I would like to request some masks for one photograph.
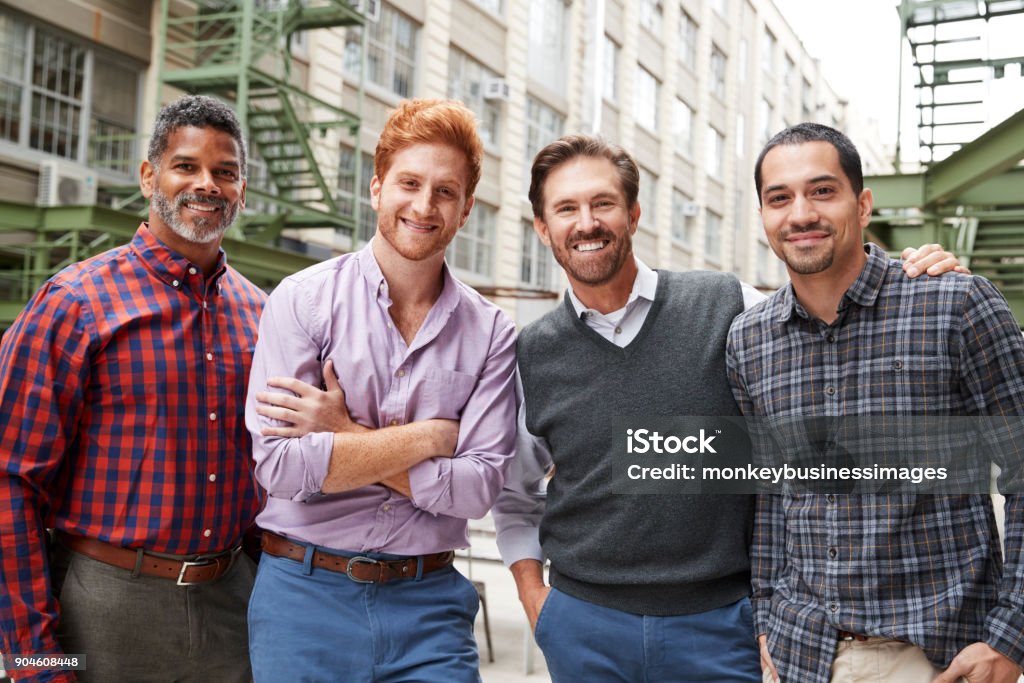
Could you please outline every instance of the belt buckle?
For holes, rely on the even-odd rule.
[[[216,560],[208,560],[182,561],[182,565],[177,578],[176,584],[179,586],[187,586],[196,584],[197,582],[184,581],[184,575],[188,568],[194,566],[207,566],[215,562]]]
[[[355,556],[357,557],[350,558],[346,566],[346,573],[348,578],[354,582],[362,584],[372,584],[377,581],[360,579],[354,576],[352,572],[354,564],[366,564],[377,565],[378,561],[368,557],[362,556]]]

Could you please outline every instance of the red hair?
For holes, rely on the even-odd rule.
[[[409,146],[416,144],[446,144],[456,148],[466,155],[469,171],[466,193],[467,200],[472,195],[480,178],[483,154],[483,146],[478,134],[475,115],[463,104],[455,100],[414,98],[405,100],[389,115],[377,144],[374,161],[374,172],[379,181],[383,179],[390,167],[394,154]]]

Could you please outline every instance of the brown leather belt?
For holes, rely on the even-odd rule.
[[[837,639],[841,641],[851,641],[864,642],[868,641],[871,637],[850,632],[849,631],[839,630],[837,633]]]
[[[213,581],[223,576],[231,567],[242,546],[227,551],[207,556],[198,556],[193,560],[178,560],[163,558],[144,552],[140,554],[137,549],[126,548],[94,539],[57,532],[57,540],[68,549],[109,565],[132,571],[137,571],[143,575],[175,580],[178,585],[184,586]]]
[[[313,551],[312,566],[347,575],[352,580],[358,583],[384,583],[396,579],[417,577],[421,558],[414,557],[398,560],[378,560],[364,556],[346,557],[319,550]],[[261,547],[263,551],[271,555],[296,561],[300,563],[304,563],[307,546],[292,542],[274,532],[264,531]],[[423,556],[421,574],[426,574],[452,565],[454,558],[454,551],[447,551]]]

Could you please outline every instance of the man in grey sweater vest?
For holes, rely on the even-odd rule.
[[[502,556],[514,575],[522,602],[554,681],[761,681],[761,674],[749,600],[749,545],[754,505],[750,496],[615,495],[611,478],[612,419],[624,416],[739,415],[725,374],[725,340],[732,318],[764,297],[729,274],[655,272],[634,257],[631,241],[640,217],[637,165],[625,151],[598,138],[572,134],[545,147],[534,160],[530,193],[536,231],[565,271],[571,284],[563,304],[521,332],[517,351],[522,393],[517,453],[493,512]],[[952,268],[945,254],[933,247],[918,253],[917,268]],[[551,589],[544,585],[541,558],[551,559]]]

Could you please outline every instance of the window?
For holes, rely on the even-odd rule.
[[[801,94],[802,109],[801,113],[803,122],[809,122],[814,120],[815,112],[812,84],[805,77],[802,81]]]
[[[707,129],[706,144],[706,171],[709,176],[718,179],[722,179],[723,173],[723,155],[725,143],[724,136],[713,127],[709,125]]]
[[[794,61],[787,53],[784,60],[784,85],[787,90],[788,91],[792,92],[792,89],[796,87],[795,79],[796,73],[796,66]]]
[[[522,224],[522,251],[520,281],[527,286],[547,291],[554,289],[554,263],[551,250],[543,244],[533,228],[532,221],[524,220]]]
[[[617,99],[619,76],[618,78],[619,47],[608,35],[604,35],[603,72],[603,85],[602,94],[605,99],[614,103]]]
[[[658,107],[659,83],[653,75],[641,66],[637,64],[637,73],[636,90],[634,98],[634,115],[636,122],[653,132],[657,132],[658,120],[657,113]]]
[[[722,217],[711,211],[706,212],[705,237],[705,260],[719,265],[721,261],[721,249]]]
[[[564,0],[531,0],[530,6],[528,42],[528,64],[530,77],[536,80],[554,92],[563,92],[566,86],[567,68],[566,50],[569,33],[568,22],[568,10]]]
[[[366,29],[369,33],[367,43],[365,79],[402,97],[410,97],[414,91],[417,41],[420,27],[405,15],[399,12],[387,3],[382,3],[379,22],[368,22]],[[350,76],[358,78],[360,54],[361,29],[349,28],[346,33],[344,70]]]
[[[639,186],[638,199],[641,209],[640,225],[645,228],[652,231],[656,230],[657,201],[657,176],[641,166],[639,169]]]
[[[493,248],[497,210],[483,203],[475,203],[466,224],[458,233],[448,248],[446,256],[449,262],[454,268],[490,278],[492,273]]]
[[[696,68],[697,52],[697,37],[698,27],[696,23],[688,13],[682,11],[680,17],[677,34],[677,55],[679,60],[691,68]]]
[[[746,140],[746,123],[744,113],[737,113],[736,118],[735,148],[736,156],[741,159],[745,156]]]
[[[716,45],[712,44],[712,49],[710,63],[710,88],[712,93],[723,99],[725,98],[725,84],[727,65],[727,57]]]
[[[360,184],[358,196],[360,212],[360,220],[355,233],[355,241],[367,241],[376,233],[376,214],[372,208],[370,198],[370,186],[374,171],[372,154],[361,153]],[[355,211],[353,200],[353,192],[355,185],[355,154],[351,147],[342,146],[339,151],[339,170],[336,196],[339,211],[344,214],[353,215]]]
[[[758,121],[760,138],[758,141],[759,146],[763,146],[772,136],[774,132],[773,124],[774,112],[773,106],[766,100],[762,99],[759,104],[759,123]]]
[[[564,118],[557,111],[528,95],[527,99],[526,116],[527,121],[525,153],[524,192],[528,190],[530,179],[529,171],[536,155],[543,147],[561,136],[564,124]]]
[[[486,9],[499,16],[502,14],[502,4],[501,0],[473,0],[476,4]]]
[[[777,40],[774,34],[766,28],[764,34],[761,46],[762,51],[761,56],[762,67],[765,72],[769,74],[773,74],[775,67],[775,53]]]
[[[126,59],[106,57],[106,53],[0,12],[0,139],[61,157],[128,174],[134,173],[138,157],[134,137],[136,129],[139,70]]]
[[[688,197],[679,190],[674,188],[672,198],[672,238],[688,245],[692,245],[696,206]]]
[[[672,132],[675,148],[677,152],[685,156],[690,156],[693,150],[692,139],[693,139],[692,124],[694,113],[692,109],[684,102],[680,98],[675,98],[673,108],[673,127]]]
[[[479,130],[480,137],[486,145],[497,146],[500,142],[500,131],[501,111],[500,100],[489,100],[484,98],[484,88],[487,81],[498,78],[497,74],[460,50],[452,48],[449,58],[449,71],[448,96],[464,103],[476,114],[480,121]]]
[[[660,38],[662,29],[663,17],[663,9],[661,0],[640,0],[640,25],[645,28],[654,35]]]

